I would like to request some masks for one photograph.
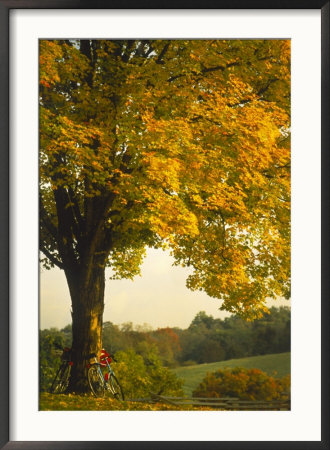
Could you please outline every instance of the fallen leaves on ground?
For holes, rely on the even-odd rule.
[[[117,411],[121,410],[128,411],[181,411],[204,410],[210,410],[210,408],[202,407],[197,408],[189,405],[182,405],[178,406],[162,403],[150,403],[126,401],[121,402],[108,398],[96,398],[88,394],[84,395],[60,394],[40,393],[39,410],[46,411],[87,411]]]

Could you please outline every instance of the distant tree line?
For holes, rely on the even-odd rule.
[[[198,313],[186,330],[174,330],[178,333],[181,350],[178,356],[178,362],[181,364],[187,364],[187,362],[206,363],[244,357],[286,352],[290,351],[291,342],[291,312],[289,307],[282,307],[278,308],[272,307],[269,315],[265,315],[262,319],[256,320],[252,322],[248,322],[234,315],[224,319],[215,319],[204,312]]]
[[[291,312],[289,307],[272,307],[269,314],[258,320],[248,322],[234,315],[224,319],[216,319],[202,311],[197,314],[187,329],[173,328],[161,328],[154,330],[145,326],[134,326],[131,322],[119,326],[106,321],[103,330],[103,341],[104,347],[115,351],[133,348],[140,354],[144,354],[147,348],[154,347],[158,353],[165,366],[173,367],[181,365],[198,364],[259,355],[286,352],[290,351],[290,344]]]
[[[103,347],[112,353],[133,351],[142,357],[147,366],[151,355],[158,358],[162,365],[167,367],[214,362],[236,358],[286,352],[290,351],[290,322],[291,312],[289,307],[272,307],[269,314],[258,320],[248,322],[234,315],[224,319],[216,319],[202,311],[197,314],[187,329],[165,327],[154,330],[148,325],[134,326],[131,322],[120,325],[116,325],[110,322],[105,322],[103,326]],[[49,383],[60,363],[60,353],[58,348],[66,346],[70,347],[72,338],[71,325],[67,326],[60,330],[53,328],[40,331],[40,385],[45,386]]]

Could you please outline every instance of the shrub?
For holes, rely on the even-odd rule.
[[[267,401],[287,398],[290,388],[290,376],[280,379],[269,376],[264,372],[258,369],[253,369],[235,368],[233,369],[226,369],[207,374],[207,375],[192,394],[197,397],[214,397],[218,398],[225,397],[234,397],[243,400],[260,400]]]
[[[114,365],[114,370],[119,381],[123,389],[125,395],[125,399],[142,398],[150,397],[150,391],[159,395],[164,395],[183,396],[182,387],[183,381],[179,378],[167,368],[163,366],[157,354],[151,353],[144,358],[136,353],[133,349],[128,349],[130,350],[117,352],[115,356],[118,362]]]

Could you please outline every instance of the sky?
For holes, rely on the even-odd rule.
[[[187,328],[197,313],[203,311],[216,318],[222,318],[229,317],[229,313],[218,310],[222,302],[218,299],[212,298],[203,292],[194,292],[188,289],[185,284],[189,269],[172,265],[174,260],[168,252],[158,249],[148,249],[147,254],[141,269],[141,276],[135,277],[133,281],[129,280],[109,280],[110,270],[106,272],[105,304],[104,321],[110,321],[116,324],[131,322],[135,325],[143,325],[147,324],[153,328],[164,327],[174,327]],[[55,327],[60,329],[71,323],[70,308],[71,304],[69,292],[63,270],[53,269],[49,271],[41,268],[40,277],[40,329]],[[281,299],[269,302],[270,306],[290,305],[289,301]]]

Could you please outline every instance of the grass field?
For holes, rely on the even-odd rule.
[[[180,378],[184,378],[184,384],[183,388],[186,395],[191,396],[192,392],[203,379],[207,372],[211,372],[228,367],[230,368],[239,367],[250,369],[251,368],[256,368],[276,377],[282,377],[290,373],[290,352],[286,353],[265,355],[230,360],[218,362],[194,365],[172,369],[173,372]]]
[[[280,354],[264,355],[239,359],[235,359],[207,364],[202,364],[176,368],[171,370],[179,377],[184,379],[185,383],[183,388],[186,395],[191,396],[193,391],[202,380],[207,372],[212,372],[227,367],[232,368],[236,367],[253,368],[257,368],[271,375],[282,377],[290,373],[290,353],[282,353]],[[176,406],[158,403],[154,404],[129,402],[120,402],[107,398],[102,399],[98,398],[97,399],[90,395],[56,395],[43,392],[40,396],[39,409],[44,411],[51,410],[90,410],[94,411],[109,410],[142,410],[146,411],[187,410],[210,410],[206,407]]]

